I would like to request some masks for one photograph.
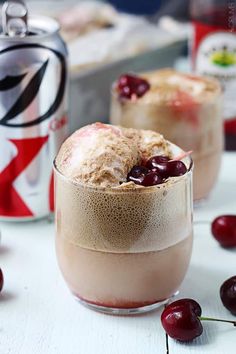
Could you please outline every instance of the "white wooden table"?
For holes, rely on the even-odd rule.
[[[0,228],[2,232],[2,240],[0,250],[0,266],[3,270],[5,277],[4,290],[0,296],[0,354],[162,354],[166,353],[165,344],[165,334],[160,323],[160,316],[161,310],[137,317],[114,317],[94,312],[83,307],[71,296],[60,274],[56,261],[54,247],[54,225],[44,221],[28,223],[0,223]],[[180,289],[180,297],[192,297],[201,303],[204,315],[220,317],[230,319],[234,318],[221,304],[219,297],[219,287],[226,278],[236,274],[236,250],[223,250],[210,235],[210,221],[216,216],[223,213],[236,213],[236,153],[225,153],[219,181],[209,200],[202,207],[195,210],[195,238],[193,254],[189,271]],[[236,328],[228,324],[208,323],[204,322],[204,335],[190,344],[181,344],[169,339],[170,354],[200,353],[215,354],[224,354],[235,353]],[[209,224],[199,223],[207,220]]]

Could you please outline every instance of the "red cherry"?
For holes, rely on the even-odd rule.
[[[168,176],[168,163],[169,159],[167,156],[163,156],[159,155],[161,156],[155,156],[151,158],[147,161],[146,166],[150,169],[155,172],[163,178],[167,178]]]
[[[185,342],[186,341],[190,341],[202,334],[203,328],[199,317],[201,314],[201,308],[199,304],[195,300],[189,299],[182,299],[172,303],[166,307],[162,313],[161,318],[162,325],[169,336],[177,340]]]
[[[184,305],[189,307],[194,312],[196,316],[201,316],[202,312],[201,306],[200,306],[198,302],[193,299],[189,298],[185,298],[183,299],[177,300],[171,303],[168,307],[171,305],[171,307],[172,309],[177,307],[181,305],[181,306]]]
[[[2,289],[3,288],[4,280],[3,274],[1,268],[0,269],[0,293]]]
[[[182,161],[176,160],[171,160],[173,161],[169,161],[167,165],[167,173],[169,177],[175,177],[183,175],[187,172],[187,169],[185,165]]]
[[[131,99],[133,95],[136,97],[142,97],[150,88],[150,84],[144,79],[137,76],[129,75],[130,74],[125,74],[120,77],[117,84],[117,89],[119,93],[120,97],[124,98]]]
[[[127,181],[132,181],[137,184],[142,184],[143,181],[145,176],[149,171],[146,167],[136,165],[138,166],[134,166],[128,174],[127,177]]]
[[[158,155],[153,157],[152,157],[147,161],[146,166],[147,168],[152,169],[157,167],[161,164],[165,164],[166,163],[170,160],[167,156],[162,155]]]
[[[145,175],[149,172],[148,168],[144,167],[146,166],[141,166],[137,165],[135,166],[131,169],[131,170],[129,174],[132,175],[132,176],[137,178],[138,177],[141,175]]]
[[[134,166],[128,174],[127,177],[127,181],[131,181],[137,184],[145,186],[153,186],[158,184],[163,183],[163,179],[156,173],[152,171],[148,170],[149,169],[143,166],[137,166],[139,165],[135,166]]]
[[[156,173],[152,171],[145,175],[145,176],[141,184],[144,186],[152,186],[163,183],[163,179]]]
[[[137,184],[145,186],[152,186],[163,183],[166,178],[173,176],[179,176],[184,174],[188,171],[185,165],[182,161],[176,160],[170,160],[167,156],[162,155],[158,156],[154,156],[147,161],[143,161],[144,166],[140,165],[134,166],[128,174],[127,177],[127,181],[132,181]]]
[[[170,304],[164,309],[162,313],[161,318],[162,325],[168,335],[173,338],[182,342],[190,341],[201,335],[203,331],[201,321],[212,321],[223,322],[233,324],[233,326],[236,326],[236,321],[225,320],[214,318],[205,317],[201,317],[202,311],[200,305],[196,301],[192,299],[187,298],[185,299],[178,300]]]
[[[214,237],[223,247],[236,247],[236,215],[223,215],[214,219],[211,226],[211,230]]]
[[[182,161],[176,160],[171,160],[166,156],[154,156],[147,161],[146,166],[147,167],[158,174],[163,178],[174,177],[184,175],[187,171],[187,169],[185,165]]]
[[[220,295],[223,305],[234,315],[236,315],[236,276],[233,276],[225,281],[221,286],[220,289]]]

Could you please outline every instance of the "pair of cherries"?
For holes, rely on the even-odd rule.
[[[202,311],[201,307],[198,302],[192,299],[187,298],[178,300],[170,304],[166,307],[162,313],[161,318],[162,325],[166,332],[170,337],[179,341],[184,342],[191,341],[201,335],[203,331],[203,327],[201,321],[205,320],[230,323],[236,326],[236,321],[223,320],[219,319],[206,317],[202,317]],[[224,306],[233,314],[236,315],[236,275],[227,280],[223,283],[220,289],[220,296]]]
[[[187,168],[183,162],[179,160],[170,160],[169,157],[163,155],[159,155],[150,158],[147,162],[142,165],[138,165],[133,167],[127,176],[127,181],[131,181],[137,184],[145,186],[152,186],[164,183],[167,178],[171,177],[175,177],[183,175],[187,172]]]

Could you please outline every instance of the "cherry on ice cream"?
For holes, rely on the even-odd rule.
[[[187,172],[187,169],[185,165],[182,161],[176,160],[174,161],[169,161],[167,164],[167,172],[169,177],[175,177],[183,175]]]
[[[152,171],[150,172],[146,175],[145,176],[141,184],[144,186],[152,186],[163,183],[163,181],[162,177],[161,177],[156,173]]]
[[[137,184],[145,186],[151,186],[163,183],[169,177],[177,177],[183,175],[187,172],[187,168],[183,162],[179,160],[170,160],[169,157],[162,155],[158,156],[154,156],[149,159],[145,164],[145,166],[134,166],[128,174],[127,177],[127,181],[132,181]]]
[[[123,74],[119,79],[117,85],[117,89],[120,96],[120,97],[130,99],[133,97],[137,98],[141,97],[149,90],[150,86],[150,85],[147,80],[144,79],[133,75],[127,74]]]
[[[147,160],[146,167],[147,167],[151,170],[157,173],[163,178],[167,178],[168,176],[168,163],[170,159],[166,156],[162,155],[158,156],[151,157],[148,161]]]
[[[149,171],[146,167],[136,165],[138,166],[134,166],[128,174],[127,177],[127,181],[132,181],[136,184],[140,184],[141,185],[143,181],[145,176]]]

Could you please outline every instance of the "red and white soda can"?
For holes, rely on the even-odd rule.
[[[14,0],[13,2],[9,1],[3,5],[2,33],[0,35],[0,219],[11,220],[29,220],[48,216],[53,210],[53,185],[52,162],[61,144],[67,135],[68,122],[67,115],[67,50],[58,32],[59,28],[57,22],[49,18],[27,16],[27,9],[22,1]]]

